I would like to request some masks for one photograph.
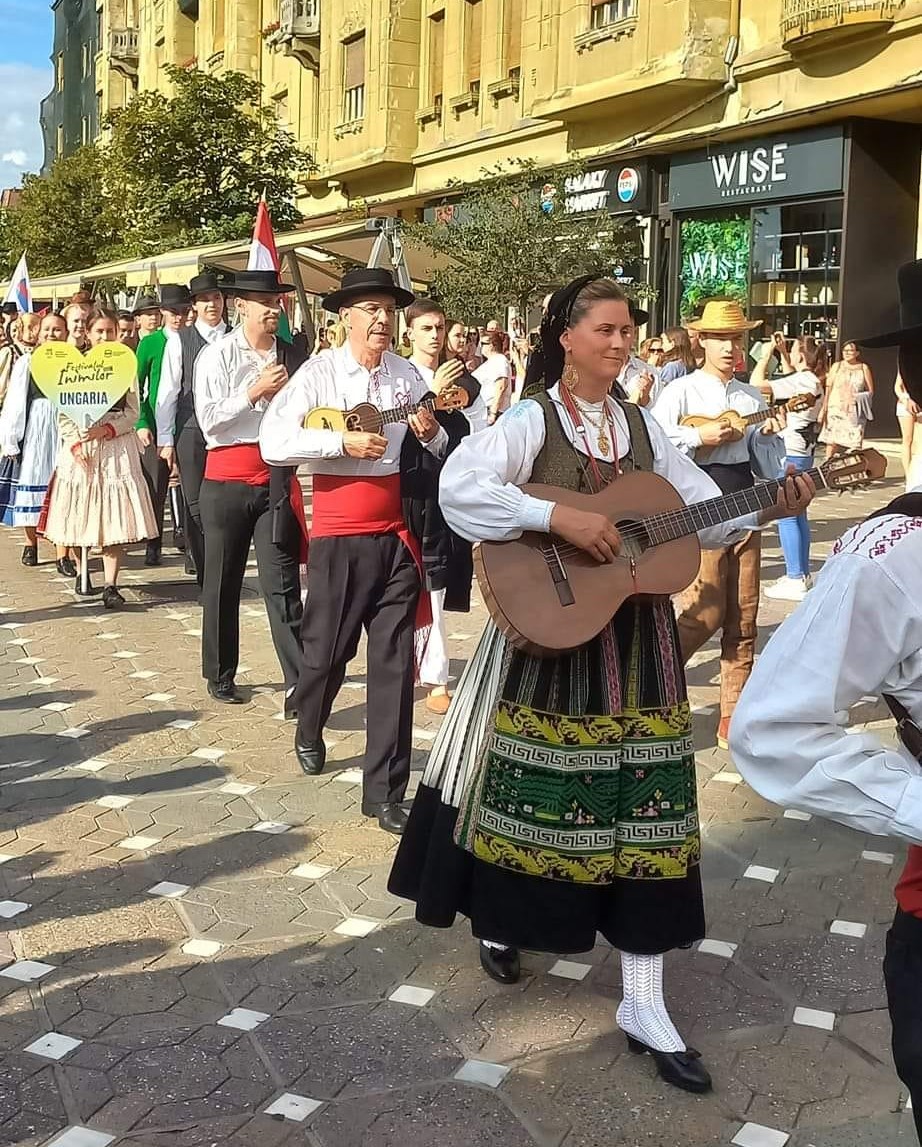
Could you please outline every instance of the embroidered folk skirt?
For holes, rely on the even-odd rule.
[[[573,953],[591,950],[599,933],[620,950],[651,954],[690,944],[704,936],[695,771],[690,714],[671,603],[660,598],[652,603],[627,603],[600,636],[578,650],[557,658],[537,659],[510,648],[490,624],[467,668],[431,754],[388,882],[391,892],[416,902],[416,919],[431,926],[450,927],[458,912],[469,917],[474,936],[540,952]]]

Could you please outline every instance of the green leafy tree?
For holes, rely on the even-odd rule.
[[[138,93],[125,108],[111,113],[105,122],[112,134],[103,148],[106,160],[108,190],[119,206],[125,255],[153,254],[173,246],[244,238],[251,231],[258,196],[265,190],[274,223],[283,230],[302,221],[295,204],[298,179],[311,168],[311,157],[298,147],[293,135],[279,124],[273,111],[261,104],[261,84],[233,71],[216,77],[197,70],[169,66],[165,69],[173,85],[173,95],[150,91]]]
[[[72,270],[117,256],[120,242],[118,226],[105,185],[105,172],[102,156],[97,148],[88,145],[55,162],[46,176],[26,175],[23,180],[21,196],[17,205],[4,211],[0,220],[0,275],[9,275],[25,249],[31,274],[37,277]]]
[[[573,162],[548,173],[531,164],[509,165],[484,170],[477,185],[458,185],[432,221],[410,225],[404,233],[409,243],[429,248],[443,258],[431,274],[432,291],[450,313],[472,323],[500,317],[513,305],[522,315],[546,293],[582,274],[614,274],[640,256],[640,239],[635,225],[617,220],[603,210],[567,214],[564,209],[567,181],[584,173],[584,166]]]

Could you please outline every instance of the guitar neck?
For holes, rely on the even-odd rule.
[[[437,398],[429,397],[417,403],[380,411],[382,425],[397,424],[407,421],[408,417],[422,409],[433,411],[437,408]]]
[[[765,421],[773,417],[781,410],[785,408],[786,403],[780,402],[772,405],[765,409],[742,417],[743,424],[747,426],[756,425]]]
[[[691,505],[681,510],[657,514],[642,519],[642,524],[652,545],[658,545],[696,533],[705,528],[721,524],[774,506],[783,479],[774,479],[758,483],[752,487],[730,494],[723,495]],[[829,489],[822,467],[815,467],[806,472],[819,487]]]

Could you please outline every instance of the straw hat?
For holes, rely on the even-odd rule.
[[[687,328],[703,334],[727,335],[738,334],[762,326],[762,321],[748,321],[739,303],[734,300],[724,299],[715,299],[706,302],[700,318],[687,324]]]

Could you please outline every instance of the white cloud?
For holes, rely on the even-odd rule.
[[[39,118],[41,101],[53,86],[51,69],[20,63],[0,63],[0,188],[19,186],[23,171],[38,171],[43,160],[43,144]]]

